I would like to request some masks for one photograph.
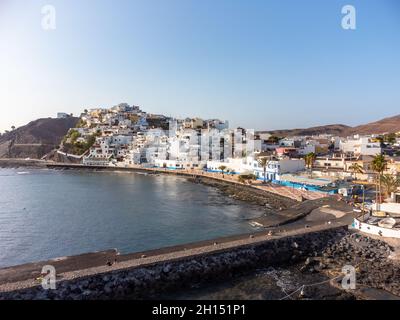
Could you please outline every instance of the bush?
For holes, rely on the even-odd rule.
[[[241,174],[240,176],[239,174],[238,180],[239,178],[239,182],[244,183],[248,182],[252,180],[256,180],[256,176],[253,174]]]

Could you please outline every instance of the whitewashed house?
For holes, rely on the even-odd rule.
[[[379,142],[372,142],[372,137],[355,135],[354,137],[348,137],[350,138],[340,140],[339,145],[339,150],[346,154],[351,154],[355,156],[363,155],[368,156],[374,156],[382,153],[382,149]]]
[[[254,174],[258,179],[264,179],[264,168],[259,164],[258,160],[252,157],[247,157],[245,158],[229,158],[225,161],[207,161],[207,169],[211,171],[220,172],[220,167],[224,166],[230,171],[238,174],[250,172]],[[271,160],[266,168],[266,174],[265,179],[270,180],[279,180],[282,174],[299,172],[305,170],[305,163],[303,159],[293,159],[286,158],[282,159],[277,159]]]

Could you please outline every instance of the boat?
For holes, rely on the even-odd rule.
[[[392,229],[396,223],[396,220],[392,218],[385,218],[387,219],[383,219],[378,222],[378,226],[384,228]]]
[[[386,217],[386,212],[380,211],[373,211],[372,214],[372,216],[377,217]]]

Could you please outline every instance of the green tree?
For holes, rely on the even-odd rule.
[[[349,168],[349,169],[354,175],[354,179],[357,180],[357,174],[361,174],[364,173],[363,168],[360,164],[356,163],[353,163]]]
[[[316,154],[313,152],[309,153],[305,156],[305,163],[308,169],[310,169],[310,173],[312,177],[313,167],[314,163],[316,159]]]
[[[71,141],[71,142],[73,145],[80,136],[81,136],[79,132],[76,130],[71,130],[69,133],[69,137]]]
[[[263,168],[263,182],[265,185],[266,181],[266,170],[269,165],[271,161],[271,158],[269,157],[261,157],[257,159],[258,164]]]
[[[391,133],[384,136],[384,141],[388,143],[392,144],[396,142],[396,135],[395,133]]]
[[[253,180],[256,180],[256,176],[253,174],[240,174],[238,178],[239,182],[244,183],[249,183]]]
[[[218,169],[221,171],[222,175],[223,177],[224,175],[225,170],[226,172],[227,167],[225,165],[221,165]]]
[[[273,135],[269,137],[267,141],[272,144],[277,144],[281,138],[280,138],[276,136]]]
[[[381,176],[385,170],[387,166],[387,162],[383,154],[379,154],[374,157],[374,158],[371,164],[371,166],[372,170],[376,172],[377,176],[376,183],[376,198],[377,208],[378,212],[380,210],[381,194]]]
[[[398,191],[397,190],[400,186],[400,177],[397,175],[385,174],[380,177],[380,181],[385,191],[385,195],[388,197],[394,192]]]

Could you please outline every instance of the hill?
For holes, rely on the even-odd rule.
[[[381,120],[353,127],[341,124],[337,124],[313,127],[301,129],[276,130],[270,131],[260,131],[263,132],[282,137],[283,136],[305,136],[309,135],[330,134],[336,135],[340,136],[345,137],[356,134],[371,134],[394,133],[400,131],[400,115],[391,117],[385,118]]]
[[[329,125],[313,127],[302,129],[292,129],[282,130],[266,131],[262,131],[264,132],[272,134],[280,137],[283,136],[309,136],[323,134],[323,133],[327,134],[340,135],[344,132],[352,128],[350,127],[345,125],[339,124],[335,124],[333,125]]]
[[[71,117],[63,119],[43,118],[31,122],[10,132],[4,134],[0,136],[0,158],[26,158],[39,159],[58,146],[69,129],[75,126],[79,119],[80,118]]]
[[[400,115],[390,117],[374,122],[363,125],[358,126],[351,128],[350,133],[353,134],[359,133],[360,134],[367,134],[378,133],[376,134],[385,133],[396,133],[400,131]]]

